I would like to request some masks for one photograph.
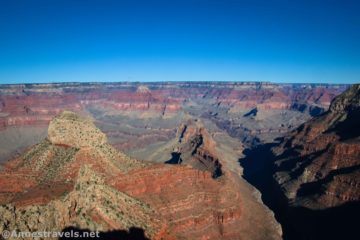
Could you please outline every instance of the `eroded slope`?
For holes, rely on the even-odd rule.
[[[278,159],[276,162],[277,166],[277,172],[275,177],[284,190],[287,197],[297,204],[312,208],[325,208],[337,206],[349,202],[360,200],[360,130],[360,85],[354,85],[348,90],[336,98],[334,100],[326,113],[302,125],[288,136],[285,139],[281,146],[275,149]]]

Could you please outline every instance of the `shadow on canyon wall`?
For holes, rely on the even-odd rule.
[[[244,178],[261,192],[263,202],[273,211],[278,222],[282,225],[283,231],[283,236],[284,240],[340,239],[354,239],[358,237],[360,232],[358,217],[360,214],[360,202],[353,202],[336,207],[323,210],[313,210],[302,207],[295,207],[290,204],[278,185],[273,178],[275,157],[270,150],[276,143],[258,145],[253,148],[244,150],[245,157],[239,160],[240,163],[244,170]]]
[[[105,232],[101,232],[99,233],[99,237],[84,237],[78,238],[74,237],[76,233],[80,235],[78,236],[90,236],[91,231],[87,229],[81,229],[73,227],[68,227],[62,230],[63,233],[68,233],[73,236],[71,237],[66,237],[64,236],[59,238],[59,240],[80,239],[92,240],[96,239],[111,240],[151,240],[145,236],[144,231],[143,229],[135,227],[131,227],[128,231],[126,230],[117,230]]]
[[[205,165],[203,165],[204,170],[208,170],[212,172],[212,177],[215,179],[221,176],[222,176],[223,172],[222,171],[222,166],[220,162],[212,157],[213,156],[206,157],[208,156],[204,155],[202,156],[204,157],[209,159],[209,163],[214,165],[212,167],[212,168],[204,164],[204,162],[199,162]],[[181,157],[181,153],[179,152],[172,152],[171,154],[172,156],[170,160],[165,161],[165,164],[182,164],[183,160]],[[193,155],[196,153],[194,152],[191,154]]]
[[[171,159],[168,160],[164,163],[169,164],[180,164],[182,163],[181,154],[182,153],[176,152],[172,152],[171,155],[172,155]]]

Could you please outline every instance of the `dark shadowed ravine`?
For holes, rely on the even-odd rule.
[[[314,210],[302,207],[296,207],[289,202],[273,178],[274,171],[274,167],[273,163],[276,159],[270,150],[277,143],[260,145],[244,151],[245,158],[239,159],[239,161],[244,170],[244,178],[261,192],[263,202],[273,211],[278,222],[282,225],[283,231],[283,240],[290,240],[347,239],[354,239],[353,237],[359,234],[358,229],[358,219],[354,219],[350,216],[359,216],[360,212],[360,206],[359,202],[353,202],[342,205],[338,207],[329,208],[324,210]]]

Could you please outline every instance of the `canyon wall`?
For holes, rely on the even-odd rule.
[[[266,83],[233,83],[229,82],[221,83],[191,82],[177,83],[79,83],[45,84],[0,85],[0,127],[40,124],[47,124],[57,114],[65,110],[80,112],[88,108],[97,109],[105,109],[109,112],[148,112],[144,117],[165,116],[181,110],[183,104],[194,99],[209,99],[216,105],[227,107],[232,111],[255,108],[264,109],[293,109],[301,111],[322,111],[328,107],[332,98],[344,90],[345,85],[281,85]]]

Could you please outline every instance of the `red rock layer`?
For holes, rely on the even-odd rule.
[[[100,86],[94,89],[87,90],[86,84],[73,91],[66,91],[68,85],[56,85],[43,89],[39,86],[42,92],[28,92],[26,87],[21,91],[15,91],[19,86],[14,86],[14,91],[9,94],[8,89],[0,89],[0,129],[9,126],[34,125],[47,125],[54,116],[65,110],[77,112],[83,111],[86,107],[93,106],[104,109],[110,109],[118,111],[152,111],[163,115],[167,113],[175,112],[181,109],[178,101],[162,95],[161,92],[153,94],[149,92],[144,93],[135,91],[133,89],[115,90],[109,90],[105,89]],[[59,91],[54,93],[55,89]]]
[[[189,167],[157,165],[149,168],[136,170],[127,176],[119,176],[113,179],[112,183],[117,189],[148,203],[154,208],[157,209],[162,216],[171,226],[170,231],[176,234],[179,238],[190,239],[232,239],[241,236],[241,233],[236,226],[239,222],[241,214],[241,200],[239,186],[233,178],[236,177],[229,173],[226,178],[216,181],[212,177],[211,173],[192,169]]]

